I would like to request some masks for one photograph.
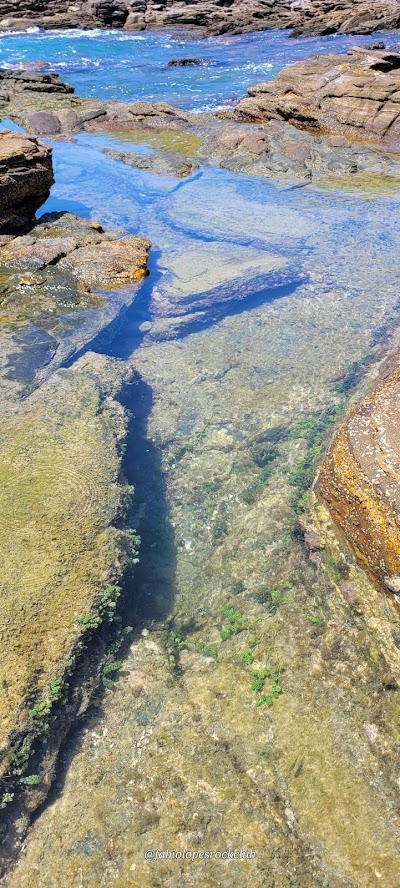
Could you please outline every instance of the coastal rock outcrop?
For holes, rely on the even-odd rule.
[[[157,26],[177,26],[194,27],[213,34],[233,33],[274,28],[293,28],[296,35],[329,34],[337,32],[362,33],[368,34],[378,30],[398,28],[400,24],[400,10],[398,0],[374,0],[373,5],[366,0],[297,0],[232,0],[225,2],[218,0],[77,0],[72,4],[61,4],[55,0],[20,0],[0,0],[0,25],[2,29],[22,30],[31,24],[46,28],[90,28],[101,27],[123,29],[141,29]]]
[[[51,148],[26,135],[3,130],[0,134],[0,234],[9,234],[23,230],[32,223],[37,210],[45,201],[49,195],[53,177]]]
[[[0,322],[11,324],[19,324],[27,321],[45,324],[47,319],[90,308],[99,308],[101,301],[96,294],[96,289],[110,292],[126,286],[136,288],[145,275],[149,242],[136,236],[120,238],[104,232],[99,223],[89,221],[68,213],[54,213],[43,216],[27,233],[16,237],[5,237],[0,244]]]
[[[146,273],[148,242],[136,236],[107,235],[99,224],[67,213],[46,214],[24,234],[0,236],[1,404],[2,441],[0,447],[1,508],[0,535],[2,558],[0,592],[2,657],[0,669],[0,807],[7,830],[0,833],[0,874],[19,848],[31,815],[49,791],[59,747],[74,720],[85,711],[99,682],[101,665],[107,660],[107,624],[112,624],[125,565],[135,552],[135,540],[120,527],[131,493],[120,471],[128,418],[116,396],[133,369],[97,354],[84,354],[69,368],[57,369],[64,360],[81,349],[118,310],[120,304],[109,297],[121,287],[131,303]]]
[[[386,365],[377,384],[367,396],[352,410],[348,419],[338,432],[332,443],[322,466],[317,483],[317,494],[327,505],[336,524],[344,534],[362,565],[381,586],[393,594],[400,593],[400,451],[398,434],[400,401],[400,352],[396,351]]]
[[[72,369],[59,370],[48,381],[8,412],[2,408],[2,441],[0,449],[1,503],[0,537],[2,554],[0,635],[2,643],[0,674],[0,804],[3,822],[9,829],[1,834],[0,873],[4,873],[4,864],[13,856],[33,812],[48,792],[59,746],[75,718],[85,711],[96,685],[96,665],[106,653],[104,632],[98,648],[91,651],[91,659],[84,653],[91,630],[107,622],[107,606],[115,607],[119,580],[129,553],[129,538],[116,525],[128,493],[120,477],[121,449],[126,431],[126,415],[115,398],[122,383],[121,369],[100,355],[88,355],[76,363]],[[79,669],[79,681],[75,679],[75,668]]]
[[[345,55],[322,55],[310,58],[284,68],[273,81],[259,84],[248,89],[248,97],[239,102],[234,115],[241,120],[253,122],[266,122],[272,119],[284,120],[296,126],[324,134],[335,133],[377,144],[391,151],[400,151],[400,51],[369,50],[356,46]]]

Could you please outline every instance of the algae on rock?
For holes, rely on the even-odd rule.
[[[82,638],[88,627],[82,624],[81,614],[98,614],[108,584],[115,583],[122,574],[131,546],[129,535],[117,527],[125,510],[130,489],[121,477],[121,457],[127,422],[125,411],[115,398],[123,379],[122,364],[97,355],[88,354],[69,369],[59,370],[37,390],[3,415],[0,451],[0,547],[2,552],[0,631],[2,654],[0,665],[0,742],[2,790],[10,803],[12,787],[20,811],[36,807],[48,790],[56,751],[64,736],[52,737],[50,727],[53,703],[67,703],[68,676],[73,675],[74,656],[82,649]],[[29,757],[34,740],[44,734],[53,752],[43,751],[44,762],[43,773],[31,775]],[[70,708],[69,721],[89,702],[79,699]],[[16,830],[23,833],[27,818],[26,810]]]

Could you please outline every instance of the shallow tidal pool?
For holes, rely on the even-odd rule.
[[[50,800],[33,824],[21,860],[7,882],[8,888],[100,886],[267,886],[271,888],[398,888],[398,828],[396,747],[400,702],[398,692],[390,691],[380,649],[383,634],[400,630],[394,612],[369,585],[358,611],[352,610],[337,590],[342,580],[338,553],[317,564],[309,558],[298,535],[298,522],[307,507],[307,494],[330,436],[367,370],[373,370],[391,336],[395,338],[399,303],[400,193],[363,180],[355,191],[332,179],[320,187],[280,187],[204,164],[185,181],[143,173],[105,155],[103,149],[128,147],[125,138],[84,134],[53,146],[56,183],[43,212],[62,209],[99,220],[104,227],[140,234],[151,241],[150,273],[137,300],[86,340],[84,347],[131,363],[131,381],[124,399],[132,415],[124,471],[137,490],[131,521],[142,537],[140,561],[128,598],[125,619],[133,628],[115,689],[105,691],[66,745]],[[162,99],[198,111],[228,102],[257,80],[271,78],[283,64],[315,52],[342,51],[365,38],[341,37],[295,41],[279,33],[190,41],[180,36],[77,33],[0,36],[1,64],[46,59],[82,94],[102,97]],[[144,859],[147,850],[222,851],[241,848],[256,853],[249,859]],[[216,61],[200,70],[164,69],[167,61],[182,54]],[[141,140],[131,150],[155,150]]]

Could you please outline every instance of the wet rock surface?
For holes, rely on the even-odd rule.
[[[74,90],[56,75],[40,72],[0,70],[0,113],[7,119],[13,119],[31,134],[53,136],[68,135],[85,131],[120,131],[144,122],[151,128],[185,129],[196,119],[196,115],[174,107],[164,102],[139,101],[128,103],[111,100],[96,100],[84,98],[75,95]]]
[[[331,132],[376,144],[391,151],[400,151],[400,54],[394,51],[372,50],[356,47],[345,56],[322,56],[309,59],[284,68],[272,82],[262,83],[250,88],[248,98],[242,100],[237,107],[236,114],[241,119],[257,122],[273,119],[284,120],[294,125],[322,133]]]
[[[69,741],[50,803],[33,825],[26,848],[7,884],[15,888],[49,885],[50,878],[64,886],[125,884],[212,886],[218,881],[244,888],[251,881],[261,886],[273,882],[280,888],[346,888],[350,884],[371,888],[380,877],[391,888],[397,888],[398,813],[397,806],[398,749],[393,729],[397,719],[400,660],[396,642],[400,623],[395,609],[337,550],[326,518],[318,506],[306,540],[315,562],[288,529],[295,495],[284,466],[297,469],[307,454],[309,430],[319,421],[321,404],[332,403],[332,377],[351,349],[366,349],[369,338],[365,296],[360,304],[339,288],[327,298],[316,278],[298,294],[221,321],[205,331],[168,342],[144,344],[132,358],[139,375],[132,402],[146,429],[144,455],[134,430],[129,460],[138,473],[138,519],[141,514],[142,553],[129,620],[135,627],[116,686],[92,710],[82,732]],[[205,200],[199,205],[197,226],[224,238],[225,255],[249,224],[250,204],[239,218],[232,195],[223,236],[222,208],[215,207],[210,218]],[[255,849],[256,859],[245,861],[144,859],[145,850]],[[180,264],[172,254],[163,259],[172,274],[160,284],[166,295],[185,288],[183,249]],[[276,229],[279,216],[261,204],[252,208],[259,230],[264,209],[264,238]],[[219,261],[216,243],[202,274],[229,276],[229,266]],[[185,199],[196,213],[191,192],[170,210],[183,225]],[[289,226],[294,238],[299,216],[282,220],[277,240]],[[265,484],[258,483],[262,469],[272,459],[275,469]],[[340,321],[344,315],[357,325],[358,339]],[[324,348],[319,348],[321,333],[329,331]],[[144,632],[140,614],[149,616]],[[153,400],[149,416],[148,391]]]
[[[80,132],[97,133],[114,133],[116,137],[130,142],[145,141],[156,150],[146,154],[109,148],[104,151],[109,156],[135,168],[157,175],[188,179],[197,168],[199,159],[216,163],[235,172],[302,184],[327,177],[351,177],[358,173],[386,177],[396,182],[400,175],[396,155],[395,125],[382,139],[375,132],[369,141],[377,145],[359,145],[354,140],[354,127],[340,126],[324,117],[319,128],[309,120],[301,123],[314,131],[299,130],[299,122],[293,112],[289,120],[282,120],[280,113],[260,109],[260,104],[265,103],[281,77],[291,77],[298,85],[304,81],[296,69],[309,64],[324,69],[335,59],[335,74],[341,71],[343,57],[352,72],[359,55],[370,66],[381,61],[382,52],[367,53],[363,50],[347,57],[325,56],[284,69],[275,81],[252,88],[254,97],[241,101],[234,112],[222,111],[216,115],[185,112],[166,103],[141,101],[126,103],[111,101],[95,102],[76,96],[63,81],[56,80],[57,92],[48,91],[48,76],[38,72],[32,82],[30,72],[19,72],[18,83],[26,83],[26,88],[14,90],[13,72],[8,72],[3,100],[3,112],[31,132],[57,139],[70,137]],[[387,76],[373,71],[364,92],[374,93],[375,78],[385,78],[387,95],[395,93],[395,84]],[[358,128],[357,136],[366,140],[367,134]],[[372,127],[368,114],[365,118],[365,126]],[[377,149],[384,147],[386,153],[378,153]],[[240,120],[264,121],[245,123]],[[314,74],[309,77],[315,85]]]
[[[51,149],[47,146],[30,137],[2,130],[0,134],[0,234],[11,234],[27,227],[33,220],[37,210],[47,198],[54,180],[51,155]]]
[[[118,582],[129,550],[128,540],[116,526],[127,494],[120,477],[121,448],[126,431],[126,417],[114,398],[122,381],[120,370],[98,356],[86,356],[70,370],[60,370],[22,402],[2,406],[1,489],[2,608],[0,633],[2,642],[0,759],[1,801],[3,820],[1,870],[20,845],[32,813],[48,793],[59,745],[74,719],[87,708],[97,678],[82,657],[82,638],[88,627],[82,616],[91,614],[95,625],[105,588]],[[79,682],[74,681],[75,668],[80,669]]]
[[[383,155],[365,145],[358,145],[342,136],[317,135],[306,131],[280,120],[270,120],[266,125],[211,127],[204,134],[201,153],[206,157],[211,158],[225,168],[247,175],[264,177],[289,183],[305,184],[337,178],[357,182],[359,174],[370,174],[372,183],[374,177],[385,176],[394,183],[399,179],[400,167],[394,155]]]
[[[211,34],[234,33],[271,28],[293,28],[296,34],[327,34],[341,32],[369,34],[377,30],[399,28],[400,14],[397,0],[374,0],[373,4],[360,0],[300,0],[294,4],[291,0],[234,0],[230,3],[202,0],[112,0],[78,0],[74,3],[61,9],[57,0],[43,0],[39,3],[28,0],[17,3],[0,0],[0,25],[2,29],[24,29],[31,24],[45,28],[92,28],[101,27],[133,30],[159,26],[196,28]]]
[[[32,385],[44,370],[46,374],[84,345],[108,319],[117,314],[124,302],[132,302],[146,273],[148,242],[136,236],[123,237],[106,233],[98,223],[86,220],[69,213],[46,214],[24,235],[0,239],[0,334],[2,357],[2,397],[8,399]]]
[[[169,176],[174,176],[180,178],[185,178],[189,176],[197,169],[198,165],[192,160],[175,151],[162,150],[150,155],[145,155],[134,152],[123,152],[109,149],[104,152],[113,159],[121,161],[128,165],[138,169],[150,172],[156,175]]]
[[[125,478],[137,489],[128,524],[142,535],[140,561],[128,583],[123,615],[128,639],[82,727],[68,736],[48,804],[37,815],[14,873],[9,865],[5,883],[12,888],[159,886],[273,886],[277,888],[398,888],[399,810],[398,806],[399,616],[393,601],[373,586],[349,555],[341,552],[327,512],[310,491],[315,472],[349,395],[395,333],[398,311],[398,275],[394,260],[400,241],[397,186],[390,158],[338,138],[339,145],[276,120],[265,126],[203,118],[196,123],[160,102],[126,106],[50,94],[35,110],[54,114],[60,122],[58,162],[69,166],[57,198],[80,199],[91,217],[149,232],[158,259],[136,305],[128,309],[137,281],[116,291],[127,296],[127,310],[116,318],[114,298],[102,293],[98,311],[72,312],[34,329],[54,336],[59,356],[33,379],[38,393],[23,390],[26,413],[10,412],[12,443],[17,443],[22,419],[32,438],[16,455],[3,448],[10,465],[19,467],[18,485],[4,488],[20,538],[11,568],[16,575],[41,527],[32,521],[26,530],[13,499],[13,488],[41,518],[56,522],[52,534],[44,524],[44,566],[66,546],[68,572],[57,577],[60,589],[74,580],[99,526],[109,532],[124,556],[124,534],[114,528],[113,508],[123,515],[126,490],[118,473],[127,417],[115,399],[122,381],[124,405],[133,415],[124,461]],[[124,283],[123,240],[103,236],[100,227],[68,215],[41,220],[29,237],[1,241],[15,270],[25,256],[26,274],[63,273],[89,301],[102,278]],[[278,170],[290,187],[275,189],[263,177],[257,181],[203,165],[197,176],[171,182],[102,153],[105,145],[116,144],[126,160],[126,141],[194,157],[207,137],[211,140],[202,157],[250,170],[280,154]],[[24,747],[17,746],[15,800],[5,791],[0,802],[7,817],[21,802],[14,840],[22,837],[29,814],[47,792],[58,744],[24,766]],[[53,630],[52,597],[47,586],[26,609],[27,619],[48,611],[52,620],[46,643],[38,620],[38,649],[52,655],[61,635],[67,645],[82,627],[79,588],[91,596],[91,561],[70,592],[66,613]],[[94,685],[72,687],[65,703],[62,686],[37,668],[38,695],[21,707],[29,736],[38,724],[28,710],[43,704],[59,715],[59,741],[89,700]],[[254,849],[252,860],[144,860],[146,849]],[[73,355],[66,327],[76,321],[74,336],[86,346],[98,325],[106,329],[90,345],[115,357],[111,360],[90,354],[50,376],[63,348]],[[333,152],[344,166],[340,189],[291,188],[318,172],[319,155],[324,176]],[[353,164],[379,164],[358,201],[347,183],[358,174],[344,165],[348,156]],[[32,319],[6,335],[13,341],[24,335],[24,357],[44,347],[34,339]],[[109,134],[60,143],[73,129]],[[94,547],[94,571],[109,553]],[[5,375],[9,398],[13,384],[10,365]],[[66,449],[67,478],[64,491],[62,448]],[[395,591],[400,574],[386,577]],[[387,164],[393,192],[383,176]],[[364,262],[355,262],[355,242]],[[35,559],[29,578],[41,569]],[[95,672],[90,662],[81,677]]]
[[[107,606],[115,607],[110,590],[116,590],[132,546],[132,539],[119,528],[128,504],[128,487],[121,475],[121,460],[127,425],[125,412],[115,398],[125,380],[121,365],[94,354],[75,361],[73,368],[55,371],[66,358],[89,340],[122,303],[111,293],[122,290],[127,303],[133,300],[146,273],[148,242],[136,236],[107,235],[99,224],[68,213],[47,214],[21,235],[6,234],[0,237],[1,409],[2,437],[0,459],[1,489],[1,637],[3,653],[0,680],[0,807],[2,811],[1,872],[17,852],[33,812],[48,793],[60,744],[71,725],[85,710],[100,679],[98,670],[107,657],[105,638],[100,637],[90,656],[84,654],[90,637],[83,642],[83,636],[106,621]],[[16,156],[40,153],[36,140],[6,133],[0,140],[11,141]],[[52,170],[50,148],[42,151]]]
[[[399,575],[400,567],[399,469],[400,456],[398,440],[399,407],[400,403],[400,356],[397,350],[382,371],[380,379],[363,401],[355,406],[345,424],[341,427],[330,448],[319,474],[317,489],[319,495],[328,506],[334,520],[353,548],[358,559],[383,589],[397,596],[400,591]]]

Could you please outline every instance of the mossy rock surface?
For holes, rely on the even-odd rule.
[[[47,696],[50,684],[60,678],[83,630],[78,616],[94,610],[104,587],[120,570],[122,534],[115,526],[125,491],[120,481],[120,445],[125,432],[125,417],[122,407],[109,396],[104,400],[101,393],[101,379],[111,362],[96,355],[89,355],[77,362],[73,369],[59,371],[39,389],[3,418],[0,451],[0,546],[2,552],[0,630],[2,653],[0,665],[0,747],[5,771],[9,763],[13,737],[32,728],[31,708]]]

